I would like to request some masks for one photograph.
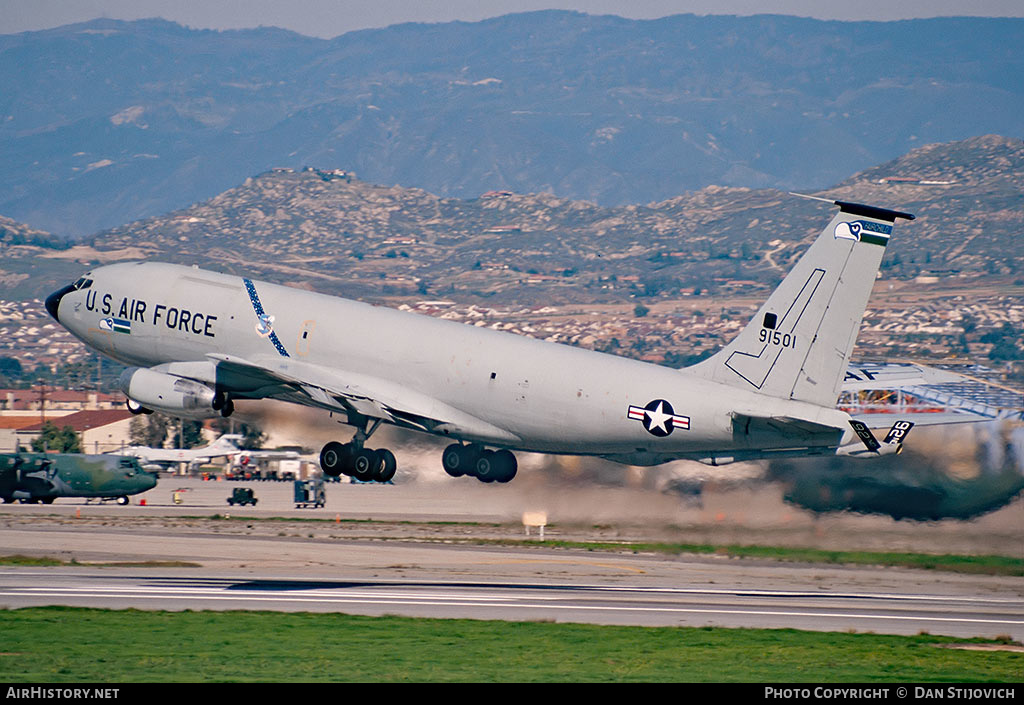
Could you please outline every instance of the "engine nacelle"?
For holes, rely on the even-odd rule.
[[[142,368],[128,368],[122,374],[119,380],[119,385],[129,399],[144,407],[177,416],[185,416],[203,418],[216,415],[213,406],[214,391],[202,383]]]

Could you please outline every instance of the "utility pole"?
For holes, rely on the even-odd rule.
[[[44,426],[46,422],[45,412],[46,394],[46,389],[45,382],[41,377],[38,380],[39,385],[37,394],[38,394],[40,414],[40,434],[43,439],[43,449],[45,453],[48,449],[48,440],[46,439]]]

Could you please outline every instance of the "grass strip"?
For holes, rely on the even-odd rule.
[[[939,645],[994,642],[924,635],[910,636],[723,628],[629,627],[546,623],[368,617],[334,614],[255,612],[178,612],[47,607],[0,611],[0,679],[10,682],[529,682],[902,682],[1017,682],[1024,671],[1024,653],[939,649]]]
[[[16,554],[14,555],[0,556],[0,565],[19,566],[42,567],[66,565],[65,561],[48,557],[35,557]]]
[[[190,567],[199,568],[201,564],[184,561],[161,561],[155,560],[129,561],[93,562],[79,561],[73,558],[67,561],[49,557],[35,557],[20,555],[12,555],[8,556],[0,556],[0,565],[13,566],[31,566],[36,567],[69,566],[112,567],[145,567],[174,568]]]
[[[748,545],[744,546],[647,542],[599,542],[547,540],[447,538],[418,540],[518,547],[540,547],[615,552],[650,553],[674,555],[696,554],[701,555],[717,555],[734,558],[754,558],[779,561],[842,565],[867,565],[910,568],[948,572],[1002,576],[1024,576],[1024,559],[997,555],[982,555],[978,556],[950,554],[941,555],[913,553],[845,551]]]

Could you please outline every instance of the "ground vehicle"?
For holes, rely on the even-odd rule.
[[[297,508],[305,508],[311,506],[318,508],[325,506],[325,495],[324,482],[322,478],[318,478],[307,480],[296,480],[294,483],[294,501]]]
[[[249,488],[238,487],[233,490],[232,494],[227,500],[228,504],[244,506],[250,504],[254,506],[257,504],[258,500],[255,496],[253,490]]]

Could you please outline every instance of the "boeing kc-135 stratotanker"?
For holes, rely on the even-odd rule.
[[[654,465],[678,459],[695,459],[712,465],[769,457],[834,454],[873,457],[898,451],[912,423],[899,421],[880,444],[866,425],[835,406],[879,265],[897,219],[914,219],[909,213],[842,201],[831,201],[839,211],[740,334],[720,352],[694,366],[680,370],[185,266],[153,262],[121,263],[97,268],[46,298],[48,313],[89,346],[130,366],[120,380],[133,412],[156,410],[176,416],[229,416],[237,399],[277,399],[333,411],[357,430],[351,441],[326,443],[319,458],[327,475],[351,474],[359,479],[388,479],[395,473],[396,457],[387,449],[373,450],[365,445],[382,422],[453,439],[441,458],[448,474],[506,483],[516,475],[515,451],[598,456],[632,465]]]

